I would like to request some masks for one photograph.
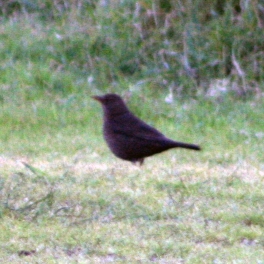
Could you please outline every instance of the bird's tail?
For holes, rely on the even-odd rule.
[[[174,141],[174,147],[184,148],[188,149],[197,150],[197,151],[201,150],[201,147],[197,145],[193,144],[186,143]]]

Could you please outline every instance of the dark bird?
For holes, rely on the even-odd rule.
[[[174,141],[166,137],[157,130],[141,120],[132,113],[130,111],[120,96],[115,94],[108,94],[100,96],[93,96],[92,98],[98,101],[102,104],[104,114],[103,129],[104,137],[110,149],[117,157],[134,163],[138,162],[143,165],[144,158],[154,155],[172,148],[185,148],[194,150],[198,150],[202,149],[198,145],[185,143]]]

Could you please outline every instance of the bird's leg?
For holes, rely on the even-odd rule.
[[[140,166],[143,165],[144,161],[144,158],[140,159],[139,162]]]
[[[138,162],[140,167],[144,162],[144,158],[140,158],[142,159],[137,159],[132,161],[132,163],[136,165]]]

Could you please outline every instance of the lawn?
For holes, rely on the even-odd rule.
[[[6,0],[0,6],[0,192],[0,263],[199,263],[264,263],[264,166],[263,143],[264,139],[263,58],[263,4],[257,1],[239,2],[196,0],[192,6],[186,1],[94,1]],[[102,108],[90,96],[109,92],[120,93],[135,114],[174,140],[199,144],[202,148],[201,152],[179,149],[173,149],[146,159],[142,167],[117,158],[109,151],[102,135]]]
[[[3,104],[1,112],[2,137],[0,162],[1,170],[1,241],[0,258],[7,263],[36,262],[55,263],[105,263],[109,262],[132,263],[138,262],[183,263],[262,263],[264,256],[264,243],[263,190],[264,186],[263,159],[263,124],[260,120],[263,113],[262,102],[237,102],[227,101],[217,105],[211,100],[194,100],[190,103],[178,101],[170,105],[166,104],[163,99],[143,98],[147,105],[154,105],[153,112],[146,107],[142,112],[149,112],[149,122],[168,136],[175,139],[200,144],[204,151],[199,152],[177,149],[147,159],[142,167],[118,159],[111,154],[103,140],[101,129],[102,109],[88,95],[72,102],[71,107],[64,111],[60,111],[62,106],[49,99],[37,101],[33,105],[29,104],[14,106]],[[143,105],[133,96],[128,103],[134,111]],[[155,106],[160,110],[159,114],[154,114]],[[166,112],[168,117],[163,116],[162,112]]]

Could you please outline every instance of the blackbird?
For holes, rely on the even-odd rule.
[[[113,154],[120,158],[134,163],[139,162],[141,166],[145,158],[167,150],[173,148],[185,148],[194,150],[198,150],[202,149],[198,145],[185,143],[174,141],[166,137],[157,130],[144,122],[134,115],[128,108],[120,96],[115,94],[107,94],[100,96],[93,96],[92,98],[98,101],[102,104],[104,114],[103,129],[104,138]]]

